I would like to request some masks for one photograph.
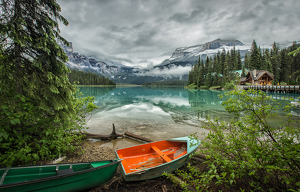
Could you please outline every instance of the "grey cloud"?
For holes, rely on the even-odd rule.
[[[240,22],[243,22],[251,20],[257,18],[257,16],[251,11],[244,11],[246,12],[242,12],[239,16],[240,17],[238,17]]]
[[[197,18],[201,16],[199,16],[202,12],[203,14],[203,10],[199,9],[196,9],[191,12],[185,13],[180,12],[182,13],[176,13],[169,17],[168,21],[174,21],[180,23],[185,23],[192,22]]]
[[[146,68],[150,61],[156,61],[155,65],[159,64],[166,56],[170,56],[175,49],[179,47],[201,44],[219,38],[234,38],[240,40],[246,44],[250,44],[254,38],[258,44],[269,44],[274,41],[278,42],[286,40],[300,40],[299,35],[300,28],[299,23],[300,14],[299,10],[300,4],[300,0],[290,0],[286,1],[278,0],[260,0],[256,1],[242,0],[212,0],[208,1],[190,0],[133,0],[129,1],[119,0],[91,0],[87,1],[77,0],[56,0],[62,9],[61,13],[69,22],[69,26],[65,27],[60,23],[61,35],[69,41],[73,41],[75,50],[79,52],[90,53],[90,55],[99,55],[108,59],[113,59],[117,61],[123,61],[133,65],[143,60],[148,62],[143,62]]]
[[[169,20],[171,21],[175,21],[181,23],[186,22],[188,18],[188,15],[185,13],[176,13],[170,17]]]
[[[109,55],[100,51],[94,49],[88,48],[84,48],[80,50],[82,51],[81,53],[86,55],[86,56],[103,58],[115,61],[125,61],[125,62],[133,64],[134,62],[131,60],[127,58],[114,56],[113,55]]]
[[[128,32],[126,31],[131,30],[129,28],[124,26],[120,27],[115,25],[112,25],[108,27],[112,32],[122,32],[120,33],[124,32]]]
[[[157,32],[153,30],[149,31],[145,31],[139,34],[138,33],[138,37],[134,42],[134,44],[140,46],[144,46],[153,45],[154,43],[153,38],[156,34]]]
[[[137,24],[133,26],[132,27],[132,28],[137,29],[138,29],[145,25],[145,24],[146,23],[142,22]]]

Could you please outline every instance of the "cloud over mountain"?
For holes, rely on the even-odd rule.
[[[157,65],[168,57],[159,57],[164,53],[174,50],[179,47],[194,45],[205,42],[211,41],[218,38],[225,39],[238,39],[246,44],[250,44],[254,38],[258,44],[271,44],[273,41],[280,42],[287,40],[300,40],[299,35],[300,27],[299,22],[300,14],[299,9],[300,5],[300,1],[296,0],[259,0],[255,1],[241,0],[212,0],[208,1],[190,0],[160,0],[142,1],[134,0],[130,1],[118,0],[91,0],[87,1],[77,0],[60,0],[56,1],[61,5],[62,10],[61,14],[69,21],[69,26],[60,25],[61,35],[69,41],[73,42],[76,50],[88,56],[92,56],[102,57],[116,61],[122,61],[122,63],[131,66],[137,65],[146,67],[149,64]]]

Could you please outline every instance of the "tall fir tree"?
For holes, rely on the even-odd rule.
[[[280,52],[280,66],[279,77],[280,75],[279,80],[279,82],[283,82],[287,83],[287,78],[288,78],[287,74],[288,70],[287,57],[286,49],[282,49]]]
[[[0,81],[6,81],[6,83],[0,85],[0,108],[11,113],[0,113],[1,135],[6,135],[7,137],[0,136],[2,145],[0,149],[0,162],[6,165],[18,165],[53,158],[60,153],[64,153],[69,149],[73,149],[71,144],[77,136],[75,135],[70,136],[76,127],[74,123],[76,116],[76,111],[74,107],[74,97],[75,87],[70,84],[67,76],[70,71],[64,63],[69,59],[63,50],[57,43],[57,41],[68,44],[66,40],[59,35],[59,21],[68,26],[68,21],[59,13],[61,9],[57,2],[52,0],[2,0],[0,10],[0,32],[1,44],[6,43],[1,52],[7,59],[0,62],[1,72],[5,73],[10,77],[8,82],[1,77]]]
[[[202,59],[200,62],[200,75],[199,80],[200,78],[200,84],[201,86],[204,85],[204,81],[205,71],[204,61]],[[200,57],[199,58],[200,60]]]
[[[250,64],[250,66],[249,66],[251,70],[255,69],[259,69],[259,55],[260,55],[259,51],[257,47],[256,41],[254,39],[251,46]]]
[[[244,57],[244,65],[245,69],[250,70],[250,57],[248,53],[246,53]]]
[[[213,80],[212,77],[212,67],[213,69],[212,64],[212,60],[209,60],[209,62],[205,64],[209,65],[208,66],[208,71],[206,75],[205,81],[205,85],[208,87],[211,87],[212,85]]]
[[[240,52],[240,50],[238,50],[237,53],[237,61],[236,70],[241,70],[242,68],[242,62]]]
[[[280,62],[279,53],[279,49],[275,41],[272,46],[271,55],[271,60],[273,72],[274,78],[273,84],[275,84],[275,85],[279,83],[279,72]]]
[[[246,73],[244,65],[243,64],[242,69],[241,77],[246,77]]]
[[[264,63],[265,70],[270,71],[268,72],[273,73],[272,65],[271,61],[271,57],[270,54],[269,49],[266,49],[264,52],[264,59],[265,65]]]

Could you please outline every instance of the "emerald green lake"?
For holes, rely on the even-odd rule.
[[[225,98],[221,98],[217,95],[224,94],[224,91],[196,90],[189,90],[182,88],[155,88],[133,87],[80,87],[80,91],[86,96],[95,96],[95,104],[100,108],[94,111],[87,125],[89,128],[87,132],[101,134],[110,134],[112,130],[112,124],[114,123],[118,133],[123,133],[126,131],[156,140],[163,140],[169,138],[185,136],[197,132],[198,136],[203,139],[204,137],[201,133],[206,134],[208,131],[202,128],[201,123],[208,116],[215,118],[217,117],[222,120],[229,121],[230,119],[229,113],[225,111],[222,106],[222,102]],[[284,113],[279,109],[277,116],[269,120],[273,125],[278,125],[284,121]],[[282,100],[283,96],[297,99],[300,95],[294,94],[279,94],[269,93],[274,99]],[[295,109],[291,113],[296,117],[300,117],[300,110]]]

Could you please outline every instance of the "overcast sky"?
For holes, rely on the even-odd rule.
[[[251,44],[254,38],[258,44],[270,44],[275,41],[278,42],[300,40],[300,13],[299,9],[300,5],[300,0],[56,0],[62,9],[61,15],[65,17],[69,22],[68,26],[60,25],[61,35],[69,41],[73,42],[74,49],[80,53],[90,56],[95,56],[109,59],[130,66],[143,67],[160,64],[165,59],[169,58],[174,50],[179,47],[190,46],[200,44],[214,40],[218,38],[225,39],[236,39],[246,44]]]

